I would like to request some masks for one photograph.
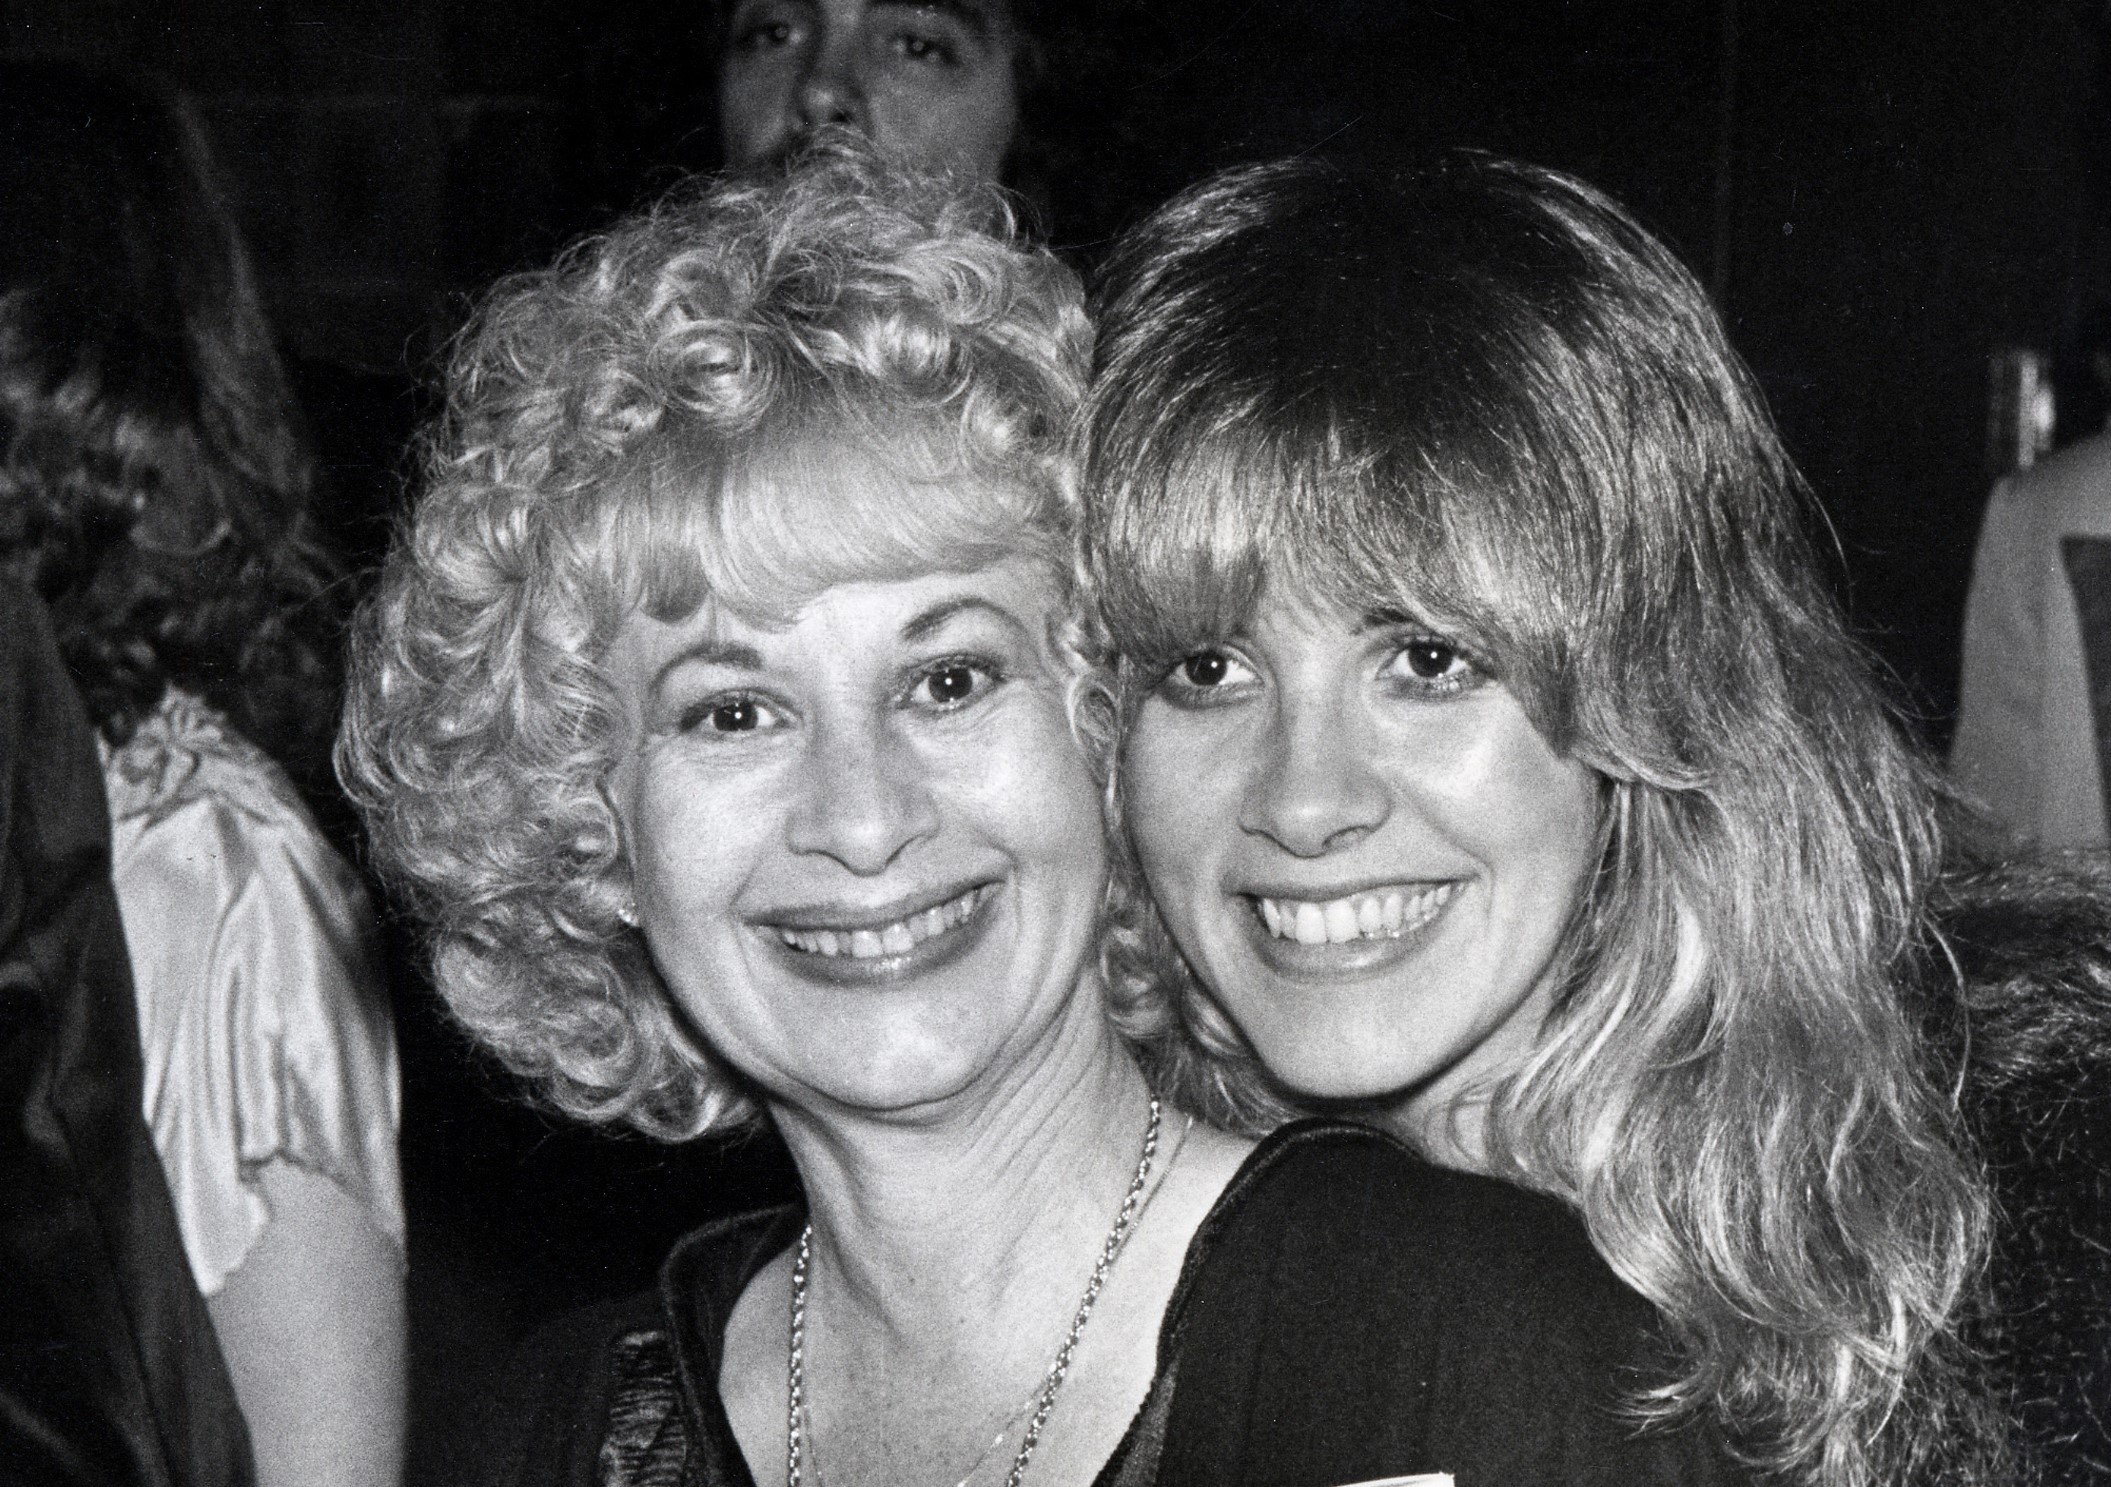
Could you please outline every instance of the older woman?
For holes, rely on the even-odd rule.
[[[498,1479],[622,1483],[1348,1481],[1443,1469],[1491,1483],[1715,1480],[1721,1463],[1705,1430],[1641,1437],[1610,1409],[1615,1376],[1649,1355],[1647,1319],[1554,1205],[1496,1184],[1436,1172],[1370,1132],[1306,1125],[1253,1146],[1160,1105],[1107,1016],[1093,955],[1106,873],[1097,784],[1071,731],[1066,629],[1074,496],[1066,440],[1088,353],[1080,289],[1059,262],[987,229],[988,204],[894,177],[845,144],[779,179],[683,195],[495,293],[459,344],[417,514],[365,619],[341,759],[387,865],[432,920],[438,984],[469,1027],[566,1110],[678,1140],[763,1115],[790,1147],[805,1201],[701,1231],[676,1249],[657,1296],[578,1320],[531,1349],[521,1410],[490,1459]]]
[[[1712,1412],[1757,1461],[1796,1480],[1854,1487],[1946,1471],[1983,1481],[1997,1452],[1950,1341],[1985,1245],[1987,1207],[1939,1074],[1924,1069],[1917,1019],[1956,993],[1930,895],[1943,845],[1929,767],[1903,740],[1826,590],[1804,534],[1801,485],[1701,289],[1666,249],[1589,186],[1533,167],[1467,155],[1392,176],[1302,162],[1235,170],[1190,190],[1132,231],[1106,268],[1089,444],[1089,570],[1112,646],[1120,816],[1162,921],[1132,899],[1110,968],[1118,994],[1159,995],[1160,1058],[1175,1079],[1252,1120],[1291,1102],[1360,1112],[1447,1166],[1508,1176],[1571,1204],[1614,1270],[1660,1308],[1679,1347],[1677,1378],[1639,1401],[1657,1413]]]

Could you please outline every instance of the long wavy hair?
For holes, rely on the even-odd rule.
[[[326,778],[336,632],[327,604],[328,566],[311,534],[316,470],[247,260],[196,126],[173,100],[157,91],[60,63],[0,63],[0,198],[9,226],[0,236],[0,558],[38,592],[50,609],[60,647],[102,736],[120,745],[172,685],[202,696],[306,783]]]
[[[1665,247],[1590,186],[1547,170],[1470,154],[1389,175],[1302,161],[1233,170],[1181,194],[1118,243],[1094,292],[1100,341],[1087,421],[1085,587],[1096,600],[1109,682],[1097,729],[1110,750],[1115,831],[1122,834],[1118,740],[1145,695],[1180,657],[1229,637],[1268,581],[1307,586],[1362,611],[1403,606],[1447,628],[1515,694],[1549,744],[1605,780],[1604,852],[1552,968],[1556,1005],[1530,1056],[1492,1093],[1490,1168],[1573,1204],[1615,1271],[1660,1309],[1680,1350],[1676,1376],[1639,1402],[1659,1415],[1714,1409],[1755,1465],[1836,1487],[1990,1471],[1998,1449],[1951,1338],[1987,1244],[1988,1204],[1941,1083],[1928,1072],[1903,968],[1920,952],[1942,851],[1935,786],[1843,623],[1806,536],[1807,494],[1700,286]],[[1227,1117],[1263,1120],[1289,1102],[1151,916],[1132,867],[1108,950],[1108,978],[1141,1006],[1157,986],[1157,1023],[1139,1027],[1166,1076]]]
[[[690,184],[540,270],[497,285],[457,340],[445,379],[446,408],[425,435],[418,505],[356,627],[339,774],[365,815],[377,863],[428,924],[438,988],[470,1031],[559,1110],[674,1140],[738,1126],[755,1112],[745,1089],[683,1020],[623,913],[631,883],[606,782],[626,739],[621,702],[599,663],[627,616],[681,619],[709,600],[741,613],[784,614],[831,583],[968,567],[1029,551],[1067,568],[1077,506],[1067,437],[1090,355],[1081,284],[1057,259],[1017,241],[1002,199],[896,173],[855,140],[832,136],[786,176]],[[832,484],[827,460],[801,459],[817,440],[859,447],[902,476]],[[787,471],[805,485],[792,511],[772,493]]]

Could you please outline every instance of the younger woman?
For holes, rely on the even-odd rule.
[[[1306,160],[1228,172],[1165,205],[1118,245],[1097,294],[1101,339],[1089,417],[1087,567],[1111,644],[1116,809],[1162,922],[1131,895],[1110,952],[1112,980],[1146,1000],[1135,1022],[1173,1073],[1227,1115],[1258,1121],[1289,1101],[1354,1111],[1395,1130],[1441,1164],[1508,1176],[1572,1204],[1616,1273],[1660,1308],[1678,1341],[1678,1378],[1642,1401],[1663,1412],[1715,1411],[1754,1460],[1800,1481],[1859,1487],[1948,1470],[1983,1481],[1999,1453],[1949,1340],[1984,1251],[1988,1207],[1939,1080],[1922,1068],[1916,965],[1935,962],[1930,892],[1944,847],[1931,771],[1903,740],[1822,581],[1804,531],[1804,490],[1701,289],[1665,248],[1589,186],[1530,166],[1467,155],[1399,175],[1365,175]]]

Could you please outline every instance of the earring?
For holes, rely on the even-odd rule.
[[[627,927],[634,930],[638,928],[640,922],[634,898],[627,898],[618,906],[617,917]]]

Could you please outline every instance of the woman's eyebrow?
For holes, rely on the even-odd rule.
[[[1420,616],[1398,606],[1385,606],[1366,611],[1357,627],[1358,633],[1409,626],[1424,625],[1428,623]]]
[[[915,642],[928,638],[964,612],[980,610],[988,613],[1015,629],[1024,630],[1023,626],[1016,616],[998,604],[978,596],[963,596],[938,603],[908,620],[901,628],[900,637],[905,642]]]
[[[705,635],[691,642],[665,661],[655,672],[650,687],[651,692],[657,693],[670,675],[681,666],[694,662],[750,671],[763,670],[763,660],[758,650],[747,644],[729,641],[717,636]]]

